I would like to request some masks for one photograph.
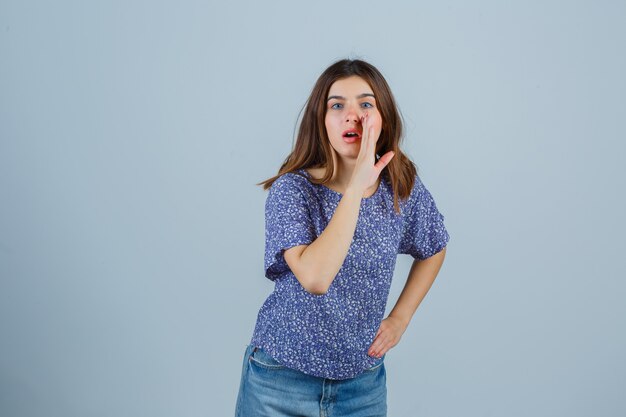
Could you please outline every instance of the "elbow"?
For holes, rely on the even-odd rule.
[[[320,296],[324,295],[328,292],[328,288],[327,287],[323,287],[318,285],[319,286],[309,286],[309,288],[305,288],[306,291],[314,295]]]
[[[319,277],[324,276],[319,269],[319,265],[315,260],[303,259],[303,254],[308,245],[302,245],[288,249],[285,253],[285,260],[296,278],[304,290],[314,295],[323,295],[327,293],[330,284]]]
[[[319,296],[324,295],[328,292],[329,286],[323,285],[321,281],[317,275],[312,275],[314,276],[307,277],[303,279],[298,279],[305,290],[311,294]]]

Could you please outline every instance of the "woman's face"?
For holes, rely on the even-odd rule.
[[[326,105],[325,126],[331,145],[341,158],[356,160],[359,153],[363,129],[361,118],[367,112],[369,126],[373,127],[373,139],[378,138],[382,129],[382,117],[378,109],[372,89],[364,79],[358,76],[352,76],[335,81],[330,88]],[[355,139],[343,136],[345,132],[352,129],[356,130],[359,136]]]

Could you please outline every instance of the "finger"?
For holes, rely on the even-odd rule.
[[[372,355],[380,342],[379,336],[381,333],[381,329],[379,328],[377,332],[373,341],[368,350],[368,354]]]
[[[370,137],[370,125],[368,115],[366,112],[363,117],[363,136],[361,144],[361,147],[366,153],[369,147]]]
[[[376,335],[371,345],[371,346],[375,346],[380,343],[382,337],[381,334],[382,332],[379,330]]]
[[[384,345],[386,341],[382,338],[384,337],[378,337],[371,346],[369,350],[370,352],[375,353],[380,350],[380,348]]]
[[[387,340],[383,342],[376,351],[376,355],[380,357],[392,347],[392,345],[391,341]]]
[[[384,352],[388,349],[386,349],[387,343],[382,343],[373,349],[372,348],[370,356],[374,356],[378,357],[382,356],[383,352]]]
[[[359,154],[361,155],[365,155],[368,136],[368,131],[367,133],[368,128],[366,115],[361,116],[362,130],[362,134]]]
[[[375,165],[375,166],[379,171],[380,172],[391,160],[395,155],[394,151],[389,151],[382,156]]]
[[[377,355],[380,349],[380,346],[377,346],[379,345],[371,347],[368,351],[368,355],[373,357]]]
[[[375,353],[379,346],[379,340],[377,339],[375,339],[373,343],[370,346],[368,350],[368,354],[372,355]]]
[[[368,155],[372,155],[374,158],[375,161],[376,159],[376,140],[374,137],[374,126],[369,126],[368,124],[367,129],[367,151]]]

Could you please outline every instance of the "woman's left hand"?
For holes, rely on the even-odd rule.
[[[371,356],[380,358],[391,348],[398,344],[407,326],[400,319],[390,316],[382,321],[374,340],[367,353]]]

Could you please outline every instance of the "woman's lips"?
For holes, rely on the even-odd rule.
[[[361,136],[357,129],[350,129],[343,132],[342,137],[345,143],[354,143],[361,139]]]
[[[342,134],[342,135],[344,142],[349,143],[355,143],[360,137],[361,136],[359,132],[356,128],[352,128],[345,130]]]

